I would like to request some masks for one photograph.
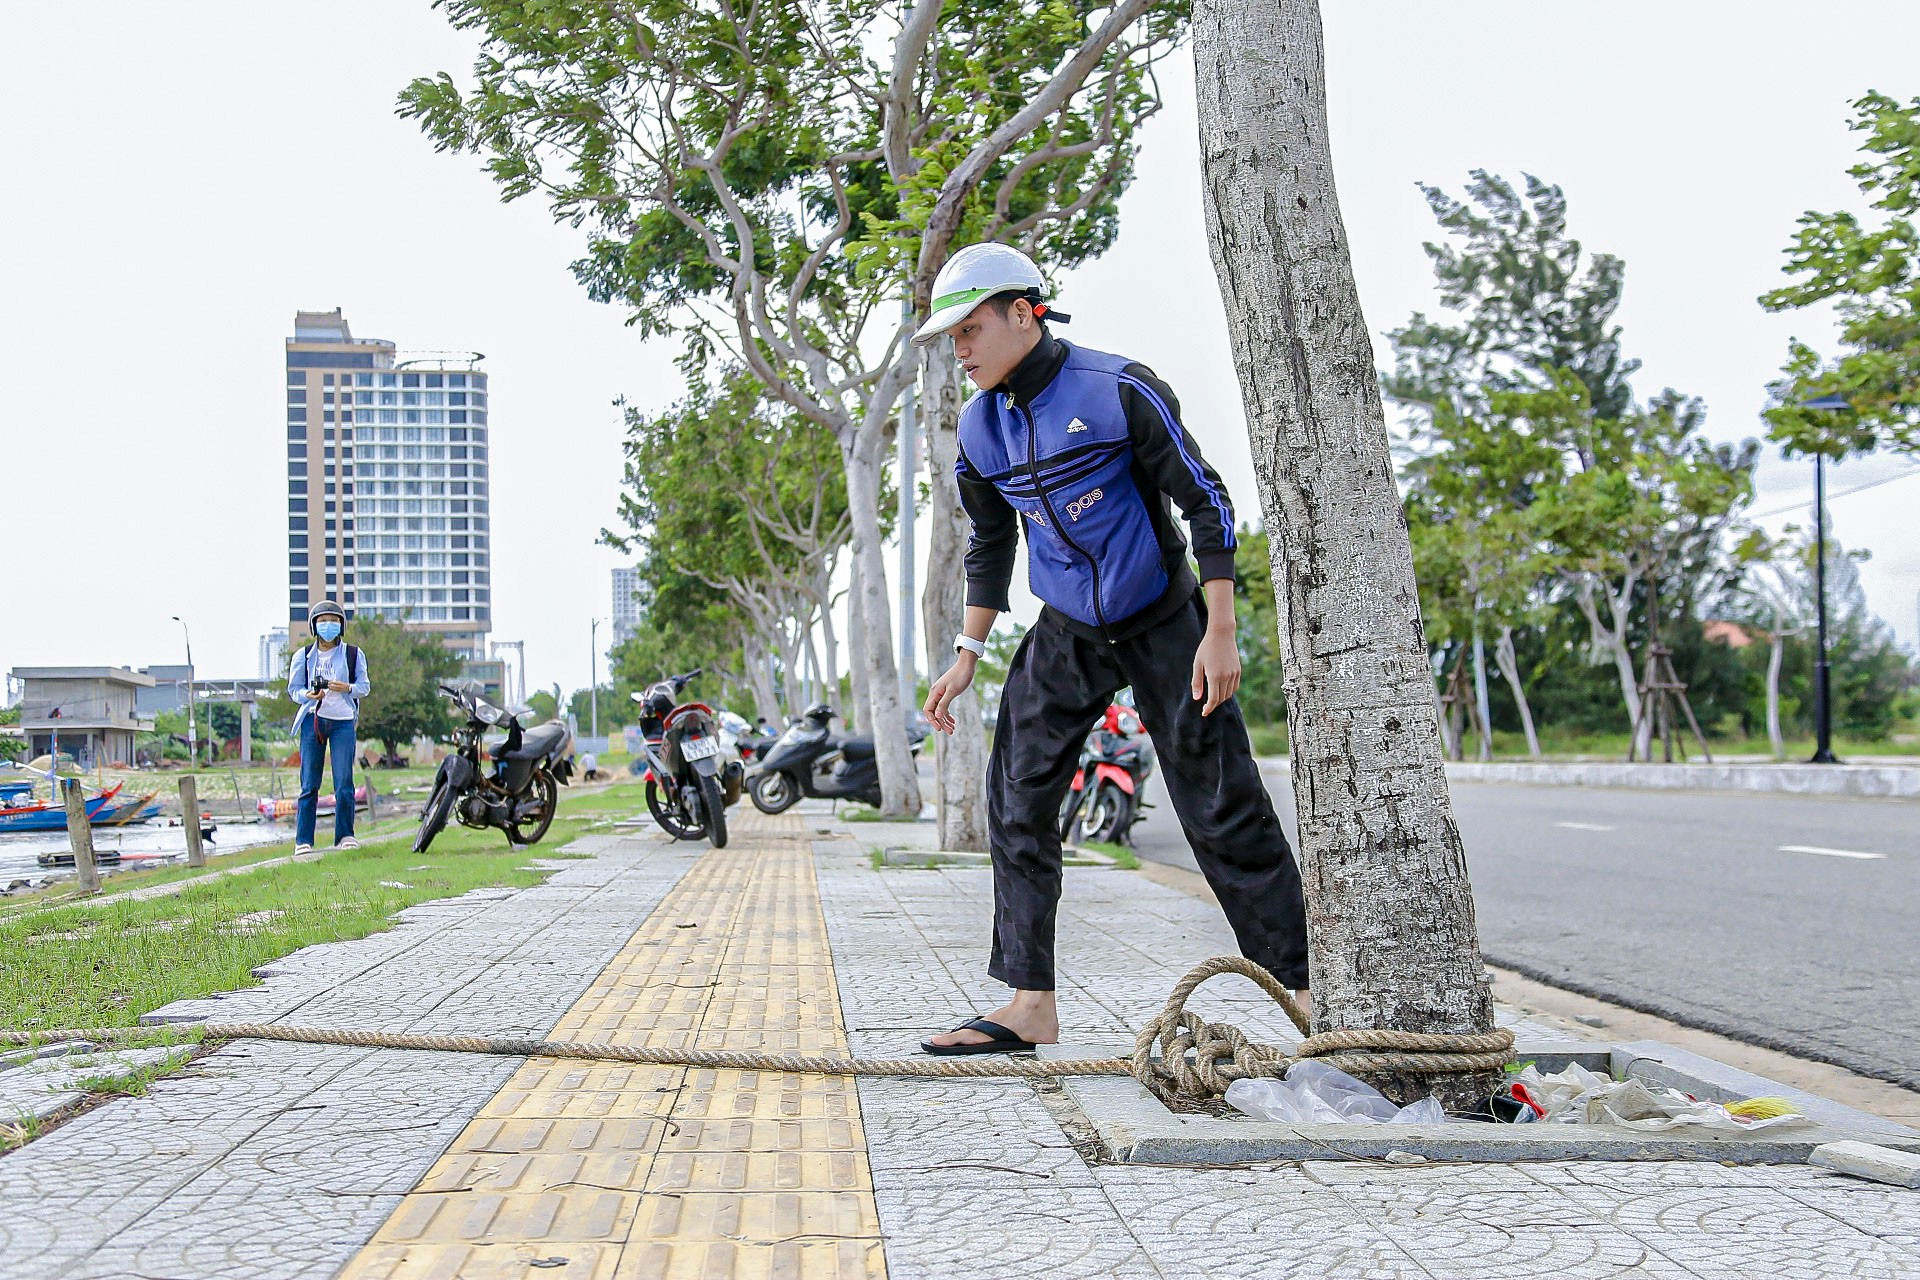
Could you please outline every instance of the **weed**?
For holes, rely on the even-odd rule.
[[[1112,859],[1115,867],[1122,870],[1138,870],[1141,865],[1139,858],[1132,850],[1122,845],[1100,841],[1084,841],[1081,847],[1106,855]]]

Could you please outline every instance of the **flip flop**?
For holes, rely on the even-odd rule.
[[[1036,1048],[1035,1044],[1023,1040],[1005,1026],[984,1018],[974,1018],[953,1030],[974,1030],[993,1038],[981,1043],[961,1043],[942,1045],[922,1040],[921,1047],[924,1052],[938,1056],[957,1056],[1030,1051]]]

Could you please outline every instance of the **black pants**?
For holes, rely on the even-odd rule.
[[[1307,951],[1303,897],[1298,871],[1257,769],[1237,702],[1228,700],[1207,717],[1191,695],[1192,662],[1205,628],[1198,594],[1190,606],[1136,637],[1112,645],[1076,636],[1048,613],[1027,633],[1009,665],[989,767],[988,796],[996,915],[989,975],[1019,990],[1054,990],[1056,917],[1062,882],[1058,813],[1076,769],[1083,739],[1119,689],[1131,685],[1138,712],[1152,738],[1175,811],[1202,872],[1221,903],[1244,955],[1267,968],[1292,989],[1307,986]]]

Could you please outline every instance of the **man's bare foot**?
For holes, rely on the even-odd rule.
[[[1310,989],[1298,989],[1293,993],[1294,999],[1305,1017],[1310,1027],[1313,1020],[1313,1004]]]
[[[1053,1044],[1058,1042],[1059,1030],[1056,997],[1053,991],[1016,991],[1012,1000],[998,1010],[983,1016],[986,1020],[1000,1024],[1026,1041],[1035,1044]],[[987,1043],[992,1037],[974,1029],[963,1028],[929,1037],[925,1043],[936,1045],[975,1044]]]

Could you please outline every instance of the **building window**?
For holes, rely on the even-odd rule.
[[[420,375],[416,373],[406,373],[402,375],[402,386],[416,388],[420,386]]]
[[[397,376],[393,373],[382,373],[379,376],[378,386],[385,388],[391,388],[397,386]]]

